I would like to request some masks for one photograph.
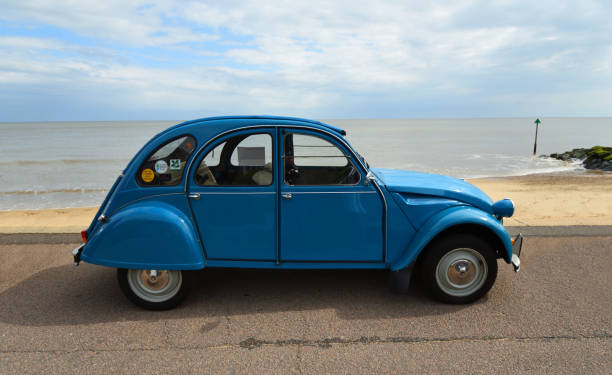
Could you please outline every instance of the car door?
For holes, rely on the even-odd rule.
[[[276,136],[276,130],[272,128],[260,128],[231,134],[212,143],[194,161],[194,166],[188,187],[189,200],[195,218],[206,255],[208,259],[230,260],[274,261],[277,257],[277,195],[276,168],[274,160],[274,148]]]
[[[367,181],[364,171],[359,168],[352,155],[345,147],[332,137],[313,131],[285,128],[280,131],[279,147],[282,153],[282,166],[278,168],[280,187],[280,261],[285,262],[381,262],[383,258],[383,202],[374,186]]]

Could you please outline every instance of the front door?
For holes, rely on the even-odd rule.
[[[282,154],[281,166],[278,171],[280,186],[280,262],[381,262],[383,258],[383,207],[381,198],[373,185],[368,184],[363,171],[357,167],[348,150],[331,137],[305,130],[294,130],[289,128],[281,130],[279,142]]]
[[[220,139],[208,147],[198,159],[194,160],[194,171],[190,177],[188,196],[200,233],[207,259],[227,260],[275,261],[277,257],[277,196],[276,167],[273,159],[276,130],[272,128],[266,128],[235,133]]]

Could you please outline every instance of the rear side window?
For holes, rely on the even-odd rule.
[[[169,186],[178,185],[182,179],[183,173],[188,159],[195,149],[196,143],[193,137],[189,136],[184,136],[170,141],[160,147],[150,155],[144,163],[140,167],[136,179],[139,184],[145,186]]]

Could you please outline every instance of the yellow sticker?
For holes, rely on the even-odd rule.
[[[154,180],[155,175],[152,169],[144,169],[141,174],[141,177],[144,182],[148,183]]]

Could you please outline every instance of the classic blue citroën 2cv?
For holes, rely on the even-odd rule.
[[[73,251],[75,265],[81,261],[117,268],[119,284],[128,298],[146,309],[166,309],[174,307],[187,295],[192,277],[190,271],[213,267],[284,269],[389,269],[395,290],[405,291],[413,272],[418,273],[436,299],[449,303],[470,303],[487,293],[496,279],[499,258],[519,269],[522,236],[511,239],[502,224],[503,217],[510,217],[514,211],[513,201],[506,199],[493,203],[487,195],[469,183],[451,177],[406,171],[373,168],[346,142],[344,130],[320,122],[296,118],[263,116],[233,116],[193,120],[172,127],[155,136],[138,152],[115,182],[88,229],[82,232],[83,244]]]

